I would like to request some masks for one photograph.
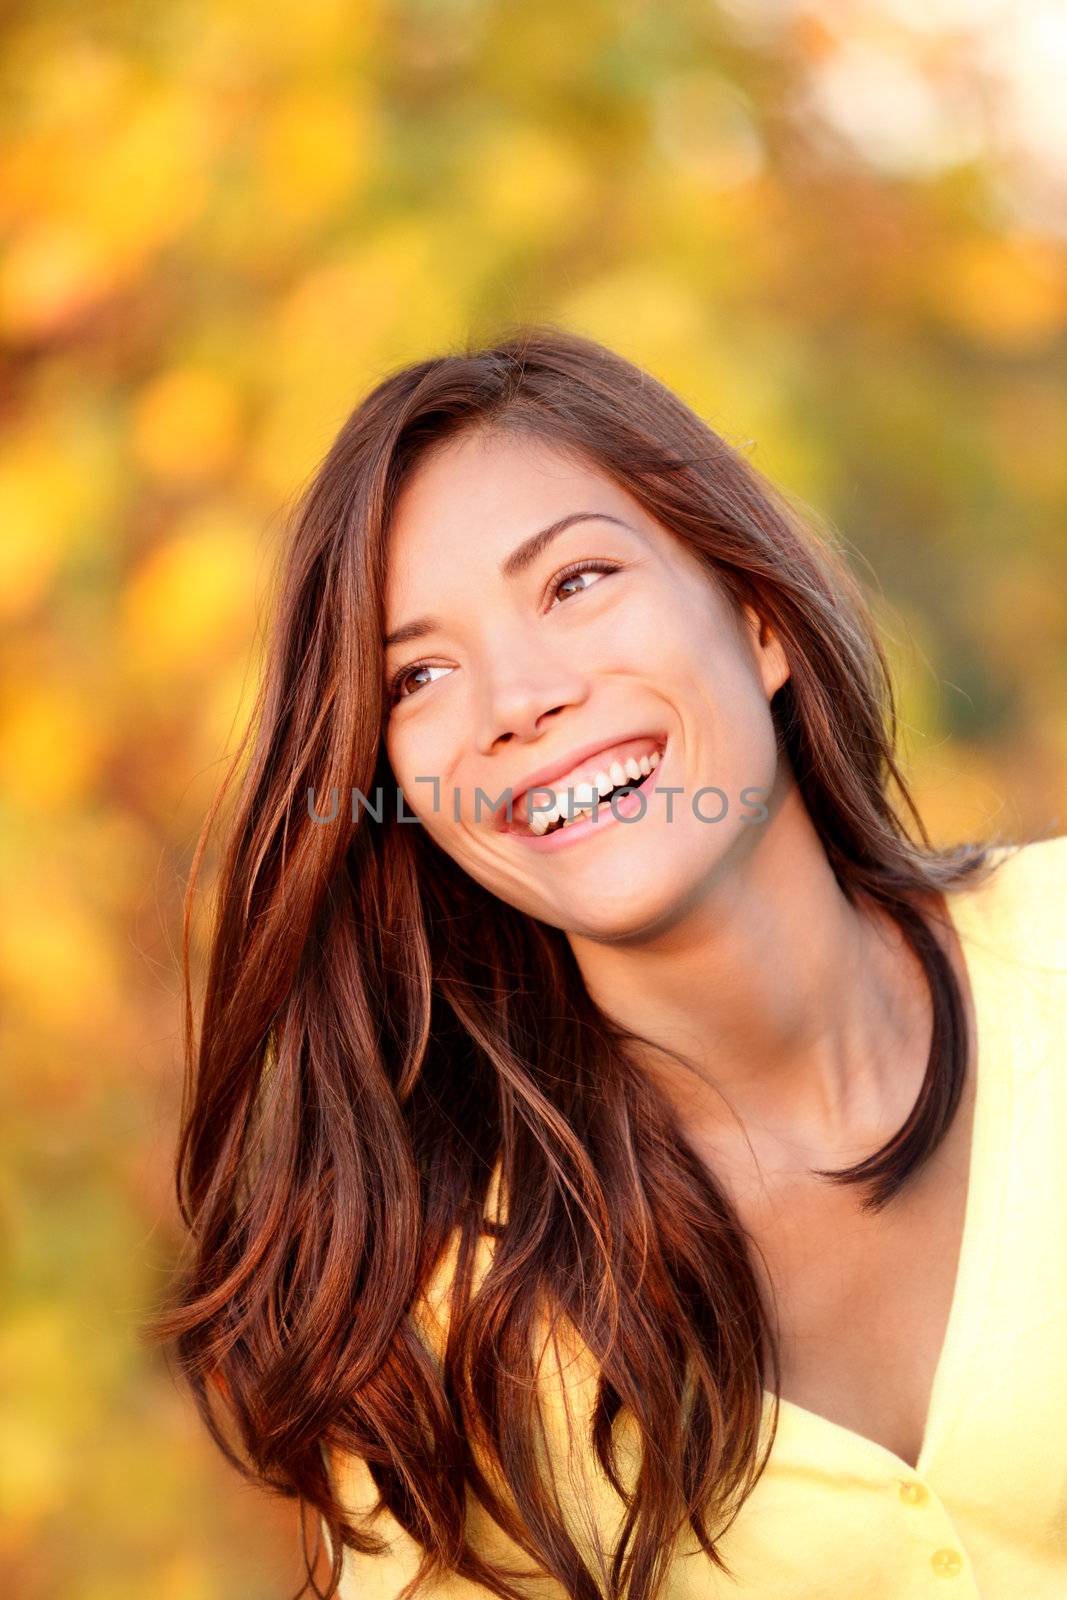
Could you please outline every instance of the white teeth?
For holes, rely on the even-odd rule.
[[[661,752],[654,751],[638,759],[631,757],[624,762],[617,760],[610,763],[609,767],[596,772],[592,780],[584,779],[573,786],[571,812],[568,811],[568,792],[565,788],[557,793],[555,805],[547,810],[536,810],[529,818],[529,830],[539,838],[560,821],[565,827],[569,821],[576,821],[590,814],[595,804],[607,800],[613,790],[649,775],[660,761]]]

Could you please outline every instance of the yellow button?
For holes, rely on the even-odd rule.
[[[962,1558],[956,1550],[949,1548],[944,1548],[935,1552],[931,1558],[931,1564],[935,1573],[942,1576],[954,1576],[960,1572],[962,1565]]]
[[[915,1506],[923,1504],[928,1499],[928,1491],[921,1483],[911,1480],[905,1480],[900,1483],[899,1492],[901,1500],[907,1504]]]

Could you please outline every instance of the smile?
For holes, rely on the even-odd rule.
[[[566,772],[550,780],[531,784],[513,800],[512,821],[504,830],[530,843],[553,844],[560,835],[584,836],[593,826],[602,829],[621,816],[639,809],[637,803],[629,803],[629,797],[641,787],[661,762],[667,743],[665,736],[645,736],[621,741],[597,751]],[[612,796],[617,797],[613,805],[604,807]]]

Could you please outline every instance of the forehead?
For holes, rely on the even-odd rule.
[[[557,445],[526,435],[496,431],[470,432],[434,450],[415,470],[399,496],[390,525],[387,548],[389,572],[396,577],[412,558],[434,552],[481,549],[496,555],[556,517],[576,510],[605,510],[631,520],[638,509],[632,498],[601,469]]]

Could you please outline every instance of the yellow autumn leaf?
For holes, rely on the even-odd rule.
[[[189,364],[168,368],[145,385],[136,397],[131,412],[129,438],[134,457],[153,475],[165,481],[182,482],[212,476],[231,461],[240,435],[241,407],[232,382],[220,372],[201,366]]]
[[[184,520],[178,530],[144,556],[129,579],[121,601],[120,635],[124,661],[131,673],[143,672],[163,680],[172,672],[210,672],[232,652],[243,652],[250,641],[255,627],[260,565],[260,530],[225,505],[202,507]]]
[[[96,142],[93,161],[86,163],[77,197],[77,212],[108,261],[140,265],[160,246],[183,232],[198,214],[210,191],[210,163],[217,145],[218,120],[207,97],[197,97],[179,81],[156,88],[145,85],[136,99]]]
[[[125,267],[110,254],[92,228],[83,222],[60,218],[45,218],[25,228],[8,243],[0,263],[0,335],[16,341],[51,335],[82,316],[90,307],[120,286],[127,275]]]
[[[507,125],[484,138],[473,147],[471,162],[462,185],[474,210],[478,229],[488,229],[507,238],[511,244],[524,241],[544,243],[579,224],[591,198],[591,179],[579,147],[549,129],[522,125]]]
[[[274,217],[280,213],[293,224],[318,219],[343,199],[351,203],[369,172],[376,147],[376,133],[368,102],[353,83],[346,92],[303,86],[295,87],[273,104],[261,130],[258,179],[263,192],[261,203]]]
[[[94,1029],[113,1029],[122,1001],[115,954],[106,925],[59,871],[42,867],[23,870],[7,894],[6,918],[0,933],[0,980],[7,1004],[26,1026],[39,1030],[46,1039],[59,1034],[83,1040],[94,1038]]]
[[[4,713],[0,743],[0,786],[9,802],[35,818],[60,815],[85,797],[97,775],[105,743],[99,702],[78,693],[75,687],[24,679],[10,696]]]
[[[19,1525],[32,1524],[62,1502],[67,1493],[69,1454],[64,1450],[62,1441],[51,1437],[31,1418],[6,1412],[0,1416],[0,1523],[9,1525],[9,1535],[14,1535]]]
[[[1059,334],[1067,323],[1067,284],[1058,250],[1038,237],[991,235],[948,243],[929,279],[930,293],[942,318],[979,343],[1010,351],[1038,347]]]

